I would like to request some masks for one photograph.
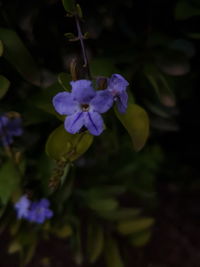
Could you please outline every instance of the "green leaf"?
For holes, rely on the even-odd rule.
[[[110,237],[107,237],[105,241],[105,252],[104,250],[105,259],[107,267],[124,267],[124,264],[121,257],[119,248],[118,247],[117,241]]]
[[[15,166],[13,162],[9,160],[2,165],[0,169],[0,198],[3,204],[6,204],[11,196],[18,187],[20,179],[20,175]]]
[[[193,39],[200,39],[200,33],[188,33],[187,36]]]
[[[70,91],[70,86],[71,88],[70,84],[71,78],[69,74],[65,73],[60,73],[58,76],[58,80],[59,84],[63,87],[64,90],[69,91]]]
[[[194,6],[192,6],[192,4],[188,1],[179,1],[176,6],[175,11],[175,18],[178,20],[183,20],[187,19],[191,17],[200,15],[200,8],[198,8]]]
[[[102,226],[101,226],[96,223],[91,223],[93,224],[88,224],[87,233],[87,252],[90,264],[91,263],[95,263],[98,258],[99,257],[103,250],[104,244],[104,235]]]
[[[63,5],[66,12],[68,12],[73,13],[75,9],[75,4],[74,0],[62,0]]]
[[[24,266],[28,264],[32,259],[34,257],[37,245],[37,241],[36,238],[30,241],[33,241],[31,242],[26,250],[24,249],[25,250],[24,257]]]
[[[15,240],[11,242],[8,248],[8,253],[11,254],[18,252],[22,250],[22,247],[18,240]]]
[[[151,66],[148,66],[146,69],[145,74],[148,80],[154,89],[159,99],[162,104],[168,107],[172,107],[176,105],[175,97],[169,85],[167,80],[158,70]],[[180,66],[176,65],[174,69],[173,65],[169,65],[172,63],[166,63],[166,66],[163,62],[160,66],[164,73],[165,72],[170,72],[170,75],[183,75],[185,70],[178,67]],[[174,74],[171,73],[173,72]]]
[[[25,46],[15,31],[8,29],[4,28],[0,28],[0,38],[3,42],[4,46],[4,52],[3,56],[12,64],[23,77],[23,78],[32,83],[39,86],[40,82],[39,72],[34,60]]]
[[[115,108],[115,112],[118,118],[121,122],[128,132],[132,140],[134,149],[137,151],[141,150],[145,144],[149,135],[149,120],[148,115],[144,109],[138,105],[134,104],[129,104],[127,110],[125,114],[120,114]]]
[[[62,238],[67,238],[72,235],[73,231],[72,233],[72,229],[70,225],[68,224],[69,225],[65,225],[56,229],[55,229],[52,231],[57,237]]]
[[[74,134],[74,135],[70,134],[65,130],[63,125],[61,125],[52,132],[49,137],[46,144],[46,152],[48,156],[54,159],[59,160],[63,159],[71,161],[74,161],[87,151],[93,141],[93,136],[86,132],[78,134]]]
[[[151,84],[155,90],[155,91],[159,98],[161,103],[166,106],[168,107],[172,107],[175,106],[175,97],[171,90],[170,89],[168,84],[164,76],[163,75],[159,75],[156,77],[157,76],[146,75],[146,76]]]
[[[7,92],[10,85],[10,84],[9,80],[5,77],[1,75],[0,76],[0,99],[4,97],[4,96]]]
[[[98,214],[105,219],[110,221],[114,221],[125,220],[133,218],[137,216],[141,213],[141,211],[140,209],[128,208],[119,208],[121,209],[117,210],[104,211]]]
[[[0,56],[2,56],[4,48],[3,45],[3,43],[0,39]]]
[[[149,241],[151,237],[152,233],[150,230],[146,230],[148,231],[144,231],[136,234],[132,236],[131,235],[130,242],[131,244],[136,247],[140,247],[146,245]]]
[[[112,196],[121,195],[126,192],[126,187],[121,185],[101,185],[103,186],[93,187],[86,192],[87,196],[92,197],[107,197]]]
[[[139,232],[147,229],[154,225],[154,219],[152,218],[145,217],[143,218],[139,218],[131,220],[123,221],[119,222],[117,226],[117,229],[119,233],[123,235],[127,235]]]
[[[118,205],[118,203],[116,199],[112,198],[101,198],[97,199],[93,198],[95,199],[90,198],[88,202],[88,205],[89,207],[97,212],[107,211],[111,211],[117,209]]]
[[[83,17],[83,13],[81,8],[79,4],[76,4],[76,10],[77,14],[81,20]]]
[[[35,106],[39,109],[41,109],[47,113],[49,113],[57,117],[58,119],[63,120],[64,120],[65,116],[62,116],[57,113],[54,108],[52,102],[53,97],[58,93],[64,90],[63,89],[63,88],[58,81],[47,88],[43,89],[32,97],[31,99],[30,106],[34,105]]]

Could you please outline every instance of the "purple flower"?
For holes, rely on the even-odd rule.
[[[15,207],[17,214],[18,219],[25,218],[29,217],[28,216],[29,209],[31,202],[27,197],[25,194],[24,197],[23,195],[15,205]]]
[[[82,127],[86,127],[90,133],[97,136],[101,134],[104,129],[103,119],[100,114],[104,113],[110,109],[112,105],[113,101],[111,94],[107,90],[103,90],[95,91],[92,86],[92,82],[88,80],[77,80],[70,83],[72,87],[72,92],[62,92],[57,94],[53,99],[53,104],[55,109],[59,114],[63,115],[67,115],[64,124],[65,130],[72,134],[78,133]]]
[[[17,214],[18,219],[24,218],[25,219],[31,222],[39,223],[40,224],[44,222],[45,220],[50,218],[53,216],[53,212],[49,208],[50,203],[49,202],[47,199],[41,199],[40,201],[32,202],[24,195],[19,200],[15,205],[15,207]]]
[[[127,95],[126,89],[129,84],[120,74],[113,74],[109,80],[108,78],[108,84],[107,89],[111,94],[113,97],[113,101],[116,101],[118,110],[121,113],[125,113],[127,108],[128,98],[128,93]]]
[[[13,143],[13,136],[18,136],[22,135],[23,132],[22,127],[22,121],[20,117],[17,117],[11,118],[5,115],[1,115],[3,116],[0,116],[0,142],[4,145],[2,146],[7,146]]]
[[[33,222],[41,224],[47,219],[51,218],[53,215],[52,209],[51,211],[49,208],[50,202],[46,199],[41,199],[40,201],[31,203],[27,219],[31,222]]]

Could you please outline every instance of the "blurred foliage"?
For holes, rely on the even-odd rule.
[[[50,241],[53,236],[66,240],[67,244],[71,251],[71,258],[78,264],[86,263],[95,264],[103,259],[108,267],[119,267],[128,266],[123,253],[124,249],[130,249],[129,245],[140,247],[146,245],[153,233],[152,229],[155,223],[154,212],[158,204],[156,189],[156,180],[164,164],[166,171],[163,175],[171,177],[177,166],[165,166],[169,162],[173,165],[173,155],[164,151],[160,138],[166,134],[178,131],[180,126],[177,116],[180,110],[179,103],[191,97],[193,85],[198,75],[195,61],[200,34],[195,28],[199,21],[200,9],[199,0],[188,1],[136,1],[80,1],[78,6],[72,0],[30,1],[26,2],[1,0],[0,9],[0,113],[16,110],[21,114],[24,122],[24,135],[15,139],[11,153],[0,145],[0,233],[7,231],[10,237],[8,254],[19,253],[22,267],[30,262],[40,241],[44,239]],[[95,138],[86,132],[74,135],[65,132],[62,125],[64,118],[56,113],[51,102],[53,96],[60,91],[70,91],[70,62],[76,58],[79,78],[85,78],[80,61],[81,55],[80,43],[68,40],[77,35],[73,16],[75,12],[80,18],[87,37],[87,50],[93,80],[103,76],[108,77],[115,73],[120,73],[130,82],[129,91],[129,106],[126,114],[120,115],[114,108],[104,117],[106,129],[102,135]],[[17,220],[13,206],[20,195],[25,193],[34,198],[49,197],[55,215],[51,220],[40,226]],[[177,177],[181,177],[182,173],[176,170]]]

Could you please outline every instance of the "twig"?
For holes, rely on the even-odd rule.
[[[83,58],[84,63],[83,67],[86,69],[88,76],[89,79],[91,79],[91,75],[89,66],[88,59],[85,47],[84,41],[84,37],[81,30],[80,23],[78,15],[75,15],[75,18],[78,35],[78,39],[80,40],[81,47]]]

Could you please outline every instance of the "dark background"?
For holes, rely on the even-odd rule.
[[[114,0],[112,1],[79,1],[84,14],[83,29],[89,32],[90,37],[86,42],[87,50],[90,62],[96,58],[106,59],[99,68],[104,71],[106,61],[113,60],[114,64],[127,76],[133,85],[131,89],[137,102],[146,108],[150,116],[151,122],[151,134],[147,145],[157,145],[161,148],[163,155],[162,164],[156,175],[155,186],[157,197],[154,213],[156,220],[151,241],[143,248],[130,249],[130,266],[139,267],[199,267],[200,257],[200,188],[199,165],[199,139],[200,133],[199,122],[199,39],[190,38],[189,33],[198,32],[197,26],[200,22],[200,16],[194,16],[181,20],[177,19],[175,12],[178,1],[161,0],[146,1]],[[69,69],[69,59],[75,54],[81,55],[79,43],[69,42],[64,36],[64,32],[77,32],[72,18],[67,17],[60,1],[55,0],[43,1],[36,0],[22,1],[0,0],[0,25],[16,30],[43,71],[44,84],[50,83],[58,73]],[[193,56],[186,60],[190,69],[185,70],[185,62],[177,67],[182,68],[182,75],[175,75],[172,71],[167,74],[161,69],[170,81],[172,90],[176,98],[176,104],[169,106],[159,102],[143,75],[142,71],[146,63],[157,64],[157,55],[164,55],[169,43],[177,39],[186,40],[191,44],[193,51]],[[56,267],[67,266],[74,266],[68,251],[67,243],[53,238],[47,242],[41,242],[32,261],[28,266],[52,266]],[[6,255],[8,234],[4,233],[0,240],[0,248],[1,266],[9,267],[19,266],[16,262],[17,256]],[[7,73],[8,78],[14,79],[17,87],[21,82],[21,77],[3,60],[1,72]],[[167,119],[152,111],[147,103],[151,102],[169,115]],[[187,1],[196,9],[200,8],[200,1]],[[11,94],[7,96],[13,103],[17,93]],[[51,265],[45,258],[51,256]],[[190,49],[183,41],[182,46]],[[104,266],[101,261],[97,266]],[[172,58],[176,62],[176,55]],[[155,37],[160,40],[158,43]]]

